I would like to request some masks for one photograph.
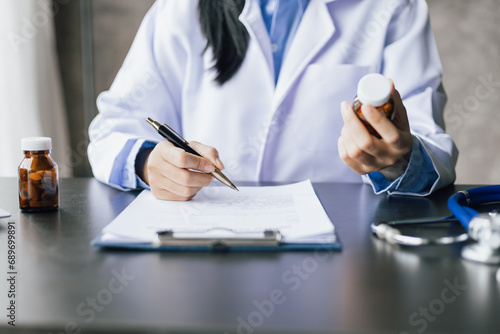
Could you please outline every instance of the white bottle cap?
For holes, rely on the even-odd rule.
[[[357,94],[359,101],[363,104],[367,104],[371,105],[375,107],[381,106],[388,102],[390,98],[391,90],[391,85],[388,79],[386,79],[382,74],[373,73],[365,76],[359,81]]]
[[[22,139],[22,150],[25,151],[36,151],[51,150],[52,148],[51,142],[51,138],[47,137],[27,137]]]

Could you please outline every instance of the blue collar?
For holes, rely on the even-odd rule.
[[[275,80],[276,85],[283,60],[296,32],[303,15],[310,0],[260,0],[260,5],[263,19],[270,37],[273,57]]]

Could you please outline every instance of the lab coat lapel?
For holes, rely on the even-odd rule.
[[[272,54],[271,44],[269,35],[262,17],[259,1],[257,0],[247,0],[239,19],[247,29],[251,39],[257,41],[264,57],[274,86],[274,68]]]
[[[283,100],[296,80],[315,56],[322,50],[324,46],[331,38],[335,31],[335,26],[326,4],[329,0],[311,0],[302,18],[290,47],[285,56],[278,80],[273,105],[275,110]]]

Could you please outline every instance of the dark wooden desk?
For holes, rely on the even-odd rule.
[[[16,179],[0,178],[0,207],[13,212],[13,217],[0,220],[0,269],[1,333],[7,333],[14,328],[7,325],[8,305],[7,222],[15,222],[17,255],[16,262],[16,329],[33,329],[33,333],[348,333],[489,333],[500,332],[500,284],[495,278],[497,267],[465,262],[459,257],[460,245],[413,249],[393,247],[373,237],[369,229],[370,221],[428,216],[449,215],[445,200],[456,190],[468,188],[464,186],[449,187],[427,198],[375,196],[368,185],[348,184],[316,184],[314,188],[336,227],[343,246],[343,252],[233,253],[166,253],[131,251],[105,251],[90,246],[90,241],[120,212],[133,200],[137,193],[117,191],[92,179],[61,179],[61,209],[56,212],[37,214],[23,214],[18,211]]]

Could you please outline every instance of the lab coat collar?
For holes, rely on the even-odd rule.
[[[331,38],[335,31],[335,25],[327,7],[330,2],[338,1],[340,0],[310,0],[292,43],[288,52],[284,59],[277,84],[273,101],[273,109],[275,110],[283,100],[296,80],[315,56],[321,51],[324,46]],[[239,18],[247,30],[251,38],[257,41],[268,68],[269,79],[274,87],[274,68],[270,38],[262,18],[260,4],[259,0],[247,0],[242,11]]]
[[[291,45],[284,58],[277,84],[273,103],[273,107],[277,108],[291,88],[297,79],[309,64],[331,38],[335,31],[335,25],[328,9],[327,2],[337,0],[310,0],[310,1],[302,18]]]
[[[271,41],[262,17],[259,0],[247,0],[241,13],[239,19],[248,31],[250,38],[257,41],[267,64],[269,75],[274,87],[275,80],[274,77],[274,69],[271,45]]]

